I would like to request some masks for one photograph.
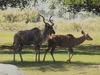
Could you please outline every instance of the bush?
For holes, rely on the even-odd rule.
[[[28,19],[30,22],[35,19],[36,16],[37,18],[38,13],[36,11],[29,9],[23,9],[23,10],[16,8],[12,8],[14,9],[10,8],[6,10],[0,12],[1,15],[0,20],[2,22],[23,22],[21,21],[26,22]],[[12,13],[12,11],[13,11],[13,12]],[[3,19],[3,20],[2,21],[2,19]]]

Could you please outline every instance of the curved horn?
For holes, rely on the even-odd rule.
[[[51,20],[52,16],[50,16],[49,21]]]
[[[45,18],[41,15],[39,15],[43,18],[43,22],[46,23],[45,20]]]
[[[52,15],[51,17],[50,15],[49,21],[52,25],[53,27],[54,25],[53,20],[51,20]]]

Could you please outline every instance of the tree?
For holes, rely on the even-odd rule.
[[[0,0],[0,9],[6,9],[8,7],[16,7],[23,8],[29,5],[29,4],[31,0]]]
[[[87,6],[93,5],[92,4],[92,0],[87,0],[83,1],[85,2]]]

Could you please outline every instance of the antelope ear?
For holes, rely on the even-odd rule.
[[[84,35],[85,35],[85,33],[82,29],[81,33]]]

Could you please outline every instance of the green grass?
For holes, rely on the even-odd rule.
[[[4,63],[17,65],[21,70],[23,70],[26,75],[56,75],[54,74],[63,75],[100,75],[100,38],[100,17],[97,17],[97,16],[93,18],[88,18],[84,20],[74,20],[76,21],[70,20],[72,21],[67,20],[61,21],[55,21],[54,19],[55,26],[54,24],[54,28],[56,32],[56,34],[62,34],[66,35],[66,34],[70,33],[77,37],[78,37],[81,35],[80,31],[83,30],[90,34],[90,35],[93,39],[93,41],[86,41],[81,45],[77,47],[74,49],[74,53],[75,53],[72,59],[72,63],[70,64],[65,61],[68,59],[68,55],[66,54],[65,50],[61,51],[63,49],[57,49],[54,56],[55,56],[56,62],[54,63],[53,64],[52,59],[49,53],[46,58],[46,62],[42,62],[38,63],[35,62],[35,55],[33,49],[34,48],[25,48],[23,52],[23,55],[24,61],[22,64],[20,61],[18,53],[16,57],[16,62],[13,62],[13,55],[11,51],[12,50],[4,49],[0,49],[0,63]],[[12,45],[13,41],[13,37],[16,32],[17,31],[21,30],[30,29],[34,27],[35,27],[43,28],[43,22],[35,23],[29,22],[31,23],[25,24],[26,19],[30,19],[31,20],[36,15],[33,15],[38,13],[27,9],[21,11],[17,9],[12,9],[11,10],[7,10],[3,11],[0,10],[0,32],[0,45]],[[12,18],[16,17],[16,18],[11,20],[8,18],[6,17],[10,16]],[[43,52],[41,55],[41,61],[43,58]],[[65,0],[67,4],[69,1],[69,0]],[[15,11],[12,14],[12,10]],[[80,32],[75,32],[78,30]],[[89,15],[88,12],[87,15]],[[78,1],[80,0],[76,0]],[[13,21],[15,22],[12,22]]]
[[[46,60],[45,62],[36,63],[35,61],[35,57],[34,50],[31,50],[34,48],[25,48],[23,51],[23,56],[24,62],[22,63],[21,64],[19,56],[17,53],[16,58],[16,62],[13,62],[12,58],[13,56],[12,52],[10,50],[4,49],[5,50],[0,49],[0,63],[4,63],[17,65],[21,70],[23,70],[26,75],[52,75],[50,74],[55,75],[55,74],[62,75],[66,75],[64,74],[69,75],[100,75],[100,46],[99,47],[100,43],[100,37],[99,39],[100,35],[99,32],[91,32],[90,34],[93,39],[93,41],[87,41],[85,42],[81,45],[75,48],[74,49],[74,55],[72,59],[72,63],[70,64],[65,61],[68,59],[68,55],[66,54],[65,50],[60,49],[56,49],[54,56],[55,56],[56,62],[52,62],[52,59],[50,54],[47,55]],[[16,33],[14,32],[0,32],[0,45],[11,45],[13,41],[13,35]],[[77,37],[81,35],[79,32],[69,32],[71,33]],[[41,55],[41,62],[43,58],[43,52]],[[63,32],[62,34],[64,34]]]

